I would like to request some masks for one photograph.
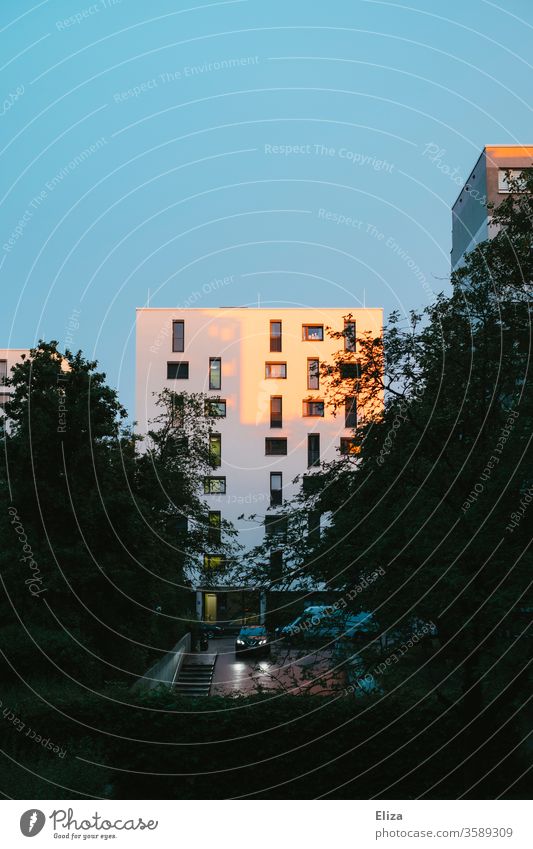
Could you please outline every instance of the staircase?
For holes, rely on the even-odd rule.
[[[180,694],[193,697],[202,696],[209,696],[211,685],[213,678],[216,655],[205,655],[200,657],[190,654],[182,666],[174,685],[176,691]]]

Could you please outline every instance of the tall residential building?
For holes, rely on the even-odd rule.
[[[29,355],[29,349],[0,349],[0,411],[2,411],[6,402],[11,394],[11,387],[5,386],[5,381],[10,375],[12,367],[21,361],[23,355]]]
[[[511,176],[518,177],[526,169],[533,167],[533,146],[513,145],[491,145],[485,146],[465,184],[452,208],[452,240],[451,263],[452,271],[458,268],[461,264],[465,253],[469,252],[479,243],[495,235],[496,231],[491,222],[491,212],[488,208],[489,202],[497,206],[510,192],[505,172],[511,172]]]
[[[349,451],[357,414],[356,399],[350,399],[336,417],[326,403],[319,367],[344,345],[350,353],[352,333],[360,336],[368,330],[376,339],[382,332],[382,309],[278,308],[232,308],[202,309],[142,308],[137,311],[136,346],[136,420],[139,433],[145,433],[156,414],[154,394],[166,387],[174,391],[200,392],[217,399],[222,418],[216,423],[217,432],[212,437],[219,464],[205,484],[205,497],[215,523],[221,518],[231,521],[238,531],[240,543],[248,550],[262,541],[270,519],[298,489],[293,480],[299,475],[316,472],[321,461],[330,461]],[[236,590],[197,587],[197,614],[206,620],[229,619],[248,603]],[[343,340],[331,339],[326,329],[348,332]],[[279,568],[278,551],[271,551],[272,569]],[[345,327],[349,315],[350,327]]]

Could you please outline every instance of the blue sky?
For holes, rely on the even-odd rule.
[[[71,315],[77,319],[72,346],[98,359],[129,410],[133,412],[135,307],[150,306],[298,305],[369,306],[404,312],[428,304],[432,294],[448,287],[451,225],[450,207],[484,144],[533,143],[531,46],[533,34],[533,8],[529,0],[500,2],[415,0],[411,3],[344,0],[328,3],[246,0],[231,2],[80,0],[1,0],[0,37],[2,46],[1,187],[2,205],[0,347],[27,347],[41,337],[65,340]]]

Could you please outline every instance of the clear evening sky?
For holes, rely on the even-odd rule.
[[[70,321],[72,346],[97,359],[133,414],[135,308],[149,301],[151,306],[311,305],[384,307],[385,313],[426,306],[434,293],[449,288],[450,208],[484,144],[532,144],[533,8],[530,0],[467,0],[392,2],[377,0],[268,0],[202,3],[191,0],[79,0],[2,0],[0,7],[2,82],[1,131],[0,347],[30,347],[40,338],[66,340]]]

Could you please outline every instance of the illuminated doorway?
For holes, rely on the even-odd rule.
[[[205,593],[205,621],[212,622],[217,622],[217,595],[214,593]]]

